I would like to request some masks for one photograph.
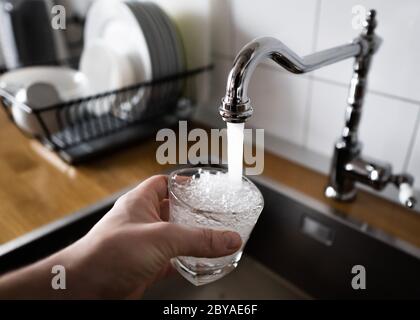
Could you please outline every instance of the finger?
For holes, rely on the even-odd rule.
[[[135,188],[131,191],[137,196],[151,202],[156,209],[159,210],[160,206],[160,202],[164,199],[168,197],[168,179],[166,175],[156,175],[147,179],[141,183]]]
[[[242,246],[242,241],[238,233],[230,231],[224,231],[202,228],[196,228],[170,223],[164,223],[159,227],[163,230],[160,232],[161,238],[160,245],[163,246],[162,250],[167,253],[168,258],[179,256],[205,257],[209,258],[225,256],[235,253]]]
[[[137,186],[134,190],[138,190],[140,192],[151,192],[157,195],[158,196],[158,200],[160,201],[168,197],[168,179],[167,175],[155,175],[145,180]]]
[[[169,214],[170,216],[169,209],[169,199],[165,199],[161,201],[160,206],[160,217],[162,221],[169,221]]]

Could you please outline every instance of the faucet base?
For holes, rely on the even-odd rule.
[[[339,192],[331,185],[328,185],[325,189],[324,193],[327,198],[339,201],[348,202],[354,200],[358,191],[355,188],[350,191],[345,193]]]

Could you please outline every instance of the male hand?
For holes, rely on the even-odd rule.
[[[241,247],[241,238],[236,232],[193,228],[167,222],[169,217],[167,177],[163,175],[151,177],[117,200],[113,208],[81,239],[69,247],[42,261],[6,276],[0,280],[0,297],[7,297],[5,290],[9,291],[9,297],[58,298],[140,298],[148,286],[167,274],[171,267],[169,261],[172,257],[181,256],[208,257],[218,257],[232,254]],[[51,267],[57,263],[66,267],[67,290],[51,290]]]

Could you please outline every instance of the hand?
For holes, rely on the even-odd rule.
[[[42,286],[43,290],[48,290],[46,297],[81,298],[137,298],[141,297],[146,288],[165,275],[171,270],[169,259],[177,256],[218,257],[232,254],[241,247],[241,239],[239,234],[229,231],[219,231],[208,229],[200,229],[174,224],[168,222],[169,212],[167,189],[167,176],[160,175],[151,177],[117,200],[113,208],[92,228],[88,234],[74,244],[51,257],[34,265],[19,271],[9,276],[9,281],[3,281],[6,287],[13,290],[13,277],[20,273],[20,278],[25,275],[25,271],[35,276],[45,269],[49,276],[48,286]],[[60,290],[52,290],[50,286],[51,269],[54,264],[61,264],[66,268],[67,284],[68,289],[63,291],[60,297]],[[2,280],[0,282],[0,296],[2,296]],[[34,288],[41,288],[35,284]],[[26,286],[27,290],[32,286]],[[17,292],[12,290],[8,292]]]

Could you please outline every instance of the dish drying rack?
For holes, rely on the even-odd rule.
[[[142,140],[155,136],[158,130],[163,128],[174,127],[179,121],[188,119],[195,106],[193,99],[188,96],[186,88],[194,90],[195,81],[198,76],[212,69],[212,65],[202,67],[148,82],[143,82],[119,89],[77,99],[42,108],[41,110],[32,108],[15,100],[14,96],[2,90],[0,92],[0,103],[10,119],[14,122],[11,109],[17,105],[22,111],[31,114],[42,129],[42,134],[32,135],[22,130],[25,135],[38,140],[49,149],[55,151],[66,163],[75,164],[87,161],[96,157]],[[182,88],[181,93],[177,96],[165,94],[172,85]],[[54,119],[54,126],[46,119]]]

